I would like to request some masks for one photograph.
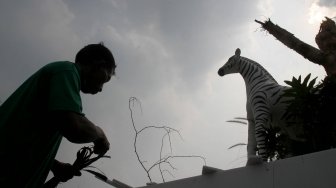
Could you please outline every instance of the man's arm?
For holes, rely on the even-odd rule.
[[[54,175],[59,181],[64,182],[68,181],[68,180],[73,178],[73,176],[80,176],[81,174],[81,172],[77,170],[77,172],[71,164],[65,163],[60,162],[56,160],[54,160],[53,165],[52,164],[51,170]]]
[[[102,129],[94,124],[84,116],[74,112],[66,111],[54,111],[51,115],[50,121],[52,122],[54,128],[59,131],[63,136],[71,142],[76,143],[87,143],[94,142],[95,145],[94,150],[95,153],[100,154],[105,153],[109,148],[109,143]]]

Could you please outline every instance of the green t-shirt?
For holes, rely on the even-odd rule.
[[[80,94],[80,77],[77,65],[73,63],[64,61],[66,62],[57,62],[51,63],[43,67],[24,82],[0,107],[0,160],[2,163],[0,173],[0,187],[41,187],[44,183],[56,154],[62,138],[62,135],[48,123],[48,114],[53,111],[71,111],[82,114],[82,106]]]

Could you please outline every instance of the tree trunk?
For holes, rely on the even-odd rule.
[[[277,25],[271,22],[270,18],[268,21],[263,22],[256,20],[255,21],[260,24],[261,24],[263,29],[264,29],[274,36],[277,39],[285,45],[291,49],[295,51],[310,61],[316,64],[321,65],[324,67],[326,72],[328,76],[331,75],[336,75],[336,50],[333,49],[329,50],[323,51],[308,44],[302,41],[297,38],[291,33]],[[330,40],[324,38],[323,42],[326,43],[330,43]],[[329,45],[335,47],[334,42],[333,44]],[[322,25],[321,23],[321,27],[320,32],[322,29]],[[326,21],[330,21],[330,19]]]

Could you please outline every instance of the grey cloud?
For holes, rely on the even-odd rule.
[[[216,0],[206,1],[192,1],[188,0],[184,1],[170,0],[166,1],[148,0],[141,1],[112,1],[115,3],[108,3],[108,1],[101,1],[99,3],[88,1],[79,4],[74,1],[65,1],[68,5],[69,9],[74,13],[74,23],[77,30],[77,34],[84,38],[88,36],[95,38],[99,37],[107,40],[111,39],[111,46],[118,46],[118,48],[124,48],[119,55],[121,63],[126,63],[119,66],[132,67],[135,72],[130,69],[127,75],[134,76],[141,74],[145,70],[137,69],[138,66],[148,65],[147,70],[154,66],[155,62],[163,68],[159,70],[152,70],[151,74],[142,75],[143,79],[152,74],[153,78],[148,77],[147,81],[141,79],[142,83],[146,83],[150,86],[154,82],[157,75],[163,76],[173,70],[178,74],[172,75],[180,77],[181,88],[195,89],[202,84],[203,77],[210,64],[221,58],[222,54],[221,50],[226,47],[226,43],[230,43],[233,38],[229,37],[238,29],[252,21],[257,1],[220,1]],[[119,44],[100,29],[106,25],[111,25],[118,34],[122,37]],[[148,39],[162,46],[158,48],[150,48],[148,41],[140,41]],[[133,46],[132,39],[129,38],[132,35],[140,37],[137,46]],[[160,48],[166,52],[169,58],[162,61]],[[230,21],[230,25],[223,26],[222,23]],[[133,52],[138,55],[132,59]],[[235,9],[231,7],[239,7],[239,12]],[[155,71],[164,71],[160,72],[155,73]]]
[[[7,96],[32,73],[45,64],[51,61],[59,60],[62,58],[72,59],[73,53],[78,45],[77,37],[71,29],[70,24],[73,16],[68,10],[62,1],[23,1],[19,3],[12,1],[1,1],[0,22],[1,26],[0,35],[0,43],[1,41],[0,53],[1,59],[0,80],[11,80],[7,83],[7,87],[1,87],[0,92],[2,96]]]
[[[336,1],[334,0],[319,0],[318,3],[318,5],[328,7],[336,7]]]

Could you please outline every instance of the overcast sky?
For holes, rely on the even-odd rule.
[[[179,131],[184,139],[173,133],[172,138],[173,155],[199,155],[205,157],[208,166],[224,169],[230,169],[244,166],[246,159],[246,147],[237,147],[228,151],[230,146],[247,140],[247,126],[229,123],[225,121],[238,117],[246,117],[245,106],[246,99],[243,79],[238,74],[219,77],[217,71],[239,46],[243,55],[258,62],[267,69],[280,84],[294,76],[305,75],[309,73],[322,79],[325,75],[323,68],[310,62],[286,47],[269,34],[263,31],[254,20],[264,21],[269,18],[275,23],[286,29],[302,40],[316,47],[314,40],[324,15],[332,18],[336,16],[336,0],[316,0],[243,0],[94,0],[24,0],[18,1],[0,0],[0,58],[0,100],[4,101],[20,84],[39,68],[50,62],[62,60],[74,61],[75,53],[87,44],[102,42],[113,52],[117,65],[116,76],[105,87],[102,93],[92,96],[82,95],[84,112],[88,118],[104,129],[111,143],[111,150],[107,153],[112,159],[102,159],[94,164],[111,179],[116,179],[134,187],[144,186],[148,180],[135,155],[133,145],[135,135],[131,122],[128,101],[130,97],[137,97],[141,102],[142,111],[138,105],[134,106],[134,119],[138,129],[148,126],[169,126]],[[138,145],[139,154],[145,165],[150,165],[159,159],[162,131],[158,130],[149,130],[139,136]],[[164,174],[168,181],[202,174],[203,161],[197,158],[183,158],[170,161],[178,170],[170,170],[174,177]],[[78,187],[85,188],[110,186],[96,179],[90,174],[83,172],[82,177],[76,177],[59,187]],[[74,145],[64,139],[56,158],[67,163],[73,163],[77,150],[83,145]],[[152,176],[154,181],[161,182],[158,171],[153,171]],[[168,143],[164,145],[167,150]]]

